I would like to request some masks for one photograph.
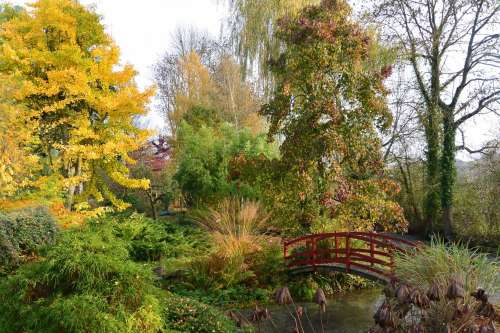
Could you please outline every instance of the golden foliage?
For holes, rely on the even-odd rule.
[[[23,125],[23,119],[25,119],[26,111],[22,106],[17,106],[12,103],[12,97],[13,93],[16,89],[15,81],[9,81],[5,75],[0,75],[0,177],[0,198],[4,198],[15,193],[16,190],[28,184],[36,165],[37,157],[29,152],[26,144],[30,141],[28,129]]]
[[[177,126],[179,125],[184,114],[194,107],[201,105],[208,107],[213,106],[212,99],[215,92],[215,86],[210,76],[208,69],[201,62],[201,60],[198,54],[194,52],[191,52],[178,60],[182,78],[182,84],[176,95],[176,105],[175,109],[170,116],[171,118],[171,122]]]
[[[128,65],[118,68],[119,50],[105,32],[98,15],[74,1],[66,0],[40,0],[31,5],[31,9],[3,23],[0,32],[0,57],[2,64],[0,71],[8,82],[19,82],[20,87],[13,95],[13,104],[17,108],[5,111],[18,120],[23,133],[28,132],[31,145],[39,152],[41,165],[51,173],[59,173],[65,177],[60,186],[67,190],[68,208],[73,204],[73,194],[78,194],[78,200],[85,203],[90,197],[98,202],[108,199],[120,210],[128,205],[118,199],[108,190],[107,181],[111,180],[125,187],[146,188],[150,185],[146,180],[135,180],[130,178],[125,163],[134,163],[127,154],[137,149],[148,136],[147,132],[136,128],[132,122],[133,118],[145,113],[145,106],[153,92],[152,87],[141,93],[133,82],[136,72]],[[10,129],[4,134],[19,139],[18,132]],[[8,126],[3,117],[0,123],[0,134],[3,126]],[[25,112],[17,112],[18,107],[25,106]]]
[[[203,64],[199,55],[193,51],[178,60],[178,64],[180,75],[179,84],[176,88],[175,101],[175,108],[167,115],[174,134],[184,116],[194,108],[200,106],[208,110],[216,110],[218,119],[234,124],[238,128],[245,126],[250,128],[255,132],[262,132],[264,120],[256,113],[260,107],[259,101],[250,84],[242,78],[240,65],[236,63],[230,55],[222,55],[215,68],[211,70]]]

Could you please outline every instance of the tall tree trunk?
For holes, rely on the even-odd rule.
[[[83,184],[79,183],[78,185],[73,184],[69,186],[66,201],[66,208],[71,211],[74,202],[74,198],[75,194],[80,194],[83,189]],[[72,161],[68,162],[67,171],[67,177],[70,178],[77,176],[81,176],[82,170],[82,159],[83,158],[79,157],[75,165]]]
[[[426,230],[427,234],[432,234],[435,230],[435,224],[438,218],[440,206],[439,181],[439,133],[436,124],[435,125],[436,120],[433,115],[429,115],[429,124],[426,130],[427,143],[426,160],[426,174],[425,203],[424,207]]]
[[[443,141],[441,161],[441,195],[442,217],[445,239],[450,240],[453,234],[452,223],[453,188],[454,187],[456,172],[455,157],[456,149],[455,145],[456,129],[454,122],[453,110],[443,110]]]
[[[424,232],[423,228],[422,217],[417,200],[416,201],[415,195],[410,167],[406,158],[405,157],[404,166],[400,159],[396,159],[397,164],[400,171],[405,191],[408,198],[409,204],[413,212],[414,222],[412,225],[410,222],[409,231],[411,233],[416,233],[420,234]]]
[[[425,201],[425,216],[427,232],[429,235],[435,231],[435,224],[437,221],[440,208],[439,178],[440,174],[439,170],[440,164],[439,153],[440,155],[440,107],[439,103],[440,99],[440,69],[439,42],[438,34],[434,36],[431,61],[431,87],[427,106],[428,108],[426,116],[425,132],[427,144],[427,150],[426,154],[427,162],[427,175]]]
[[[72,184],[68,186],[68,189],[66,201],[66,208],[71,211],[73,203],[76,186],[77,185]],[[69,161],[67,165],[67,179],[71,178],[75,176],[75,166],[72,161]]]
[[[154,195],[151,190],[146,190],[146,193],[148,197],[150,204],[152,214],[152,218],[155,220],[157,220],[157,214],[156,207],[155,205],[157,200],[156,199],[154,196]]]

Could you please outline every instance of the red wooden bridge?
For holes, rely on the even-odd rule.
[[[312,234],[289,240],[284,242],[284,256],[286,264],[293,273],[320,271],[337,271],[359,275],[374,280],[385,282],[389,282],[393,276],[394,260],[394,253],[418,246],[416,242],[410,241],[391,234],[368,232],[338,232],[334,233]]]

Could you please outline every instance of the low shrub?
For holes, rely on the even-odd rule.
[[[159,260],[167,253],[168,249],[167,234],[163,225],[158,222],[154,221],[139,214],[132,214],[132,215],[122,219],[114,218],[104,222],[112,225],[117,236],[128,242],[130,249],[130,255],[134,261],[155,261]]]
[[[19,253],[13,230],[14,219],[7,215],[0,213],[0,272],[6,269],[19,261]]]
[[[36,207],[32,208],[27,208],[7,213],[0,213],[0,271],[9,269],[17,265],[22,261],[22,257],[34,253],[41,245],[53,243],[57,232],[57,228],[54,219],[45,207]]]
[[[111,228],[100,228],[86,227],[82,230],[65,232],[58,243],[43,253],[45,259],[22,267],[13,276],[9,276],[0,286],[0,332],[127,332],[157,332],[161,327],[161,317],[159,311],[159,301],[155,294],[156,290],[151,283],[152,279],[149,271],[140,265],[128,260],[129,255],[126,243],[113,235]],[[145,330],[132,330],[139,325]]]
[[[155,286],[150,265],[134,262],[129,254],[134,251],[130,241],[124,235],[124,229],[119,229],[117,219],[106,218],[100,221],[96,220],[81,229],[64,231],[55,245],[43,249],[40,260],[23,265],[13,274],[0,281],[0,332],[103,332],[116,333],[120,332],[155,333],[180,328],[182,324],[175,322],[173,318],[183,318],[185,309],[176,307],[166,310],[165,305],[178,303],[173,296]],[[200,327],[218,327],[211,316],[217,314],[222,317],[216,310],[196,303],[201,310],[191,314],[192,320]],[[221,321],[220,330],[212,330],[209,332],[232,332],[223,328],[231,324]],[[205,332],[202,330],[191,330],[186,326],[184,332]],[[148,223],[147,219],[138,224]]]
[[[273,241],[268,244],[262,244],[260,250],[243,256],[233,256],[229,258],[220,257],[216,252],[194,258],[186,265],[181,279],[177,283],[166,286],[170,291],[194,298],[208,304],[220,306],[236,305],[240,306],[251,305],[256,301],[266,303],[273,291],[286,280],[285,268],[279,244]]]
[[[141,214],[134,213],[130,215],[118,215],[96,220],[95,223],[100,224],[105,224],[113,228],[116,236],[126,241],[129,245],[129,251],[133,260],[138,261],[156,261],[188,256],[202,253],[206,253],[209,246],[208,234],[191,223],[181,220],[176,221],[170,220],[155,220],[148,218]]]
[[[210,333],[224,333],[237,332],[233,323],[219,311],[212,307],[191,299],[182,297],[168,297],[163,304],[163,317],[165,321],[165,325],[169,328],[183,332]]]

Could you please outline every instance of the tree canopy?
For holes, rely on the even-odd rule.
[[[78,201],[86,207],[89,197],[100,203],[106,199],[119,208],[124,208],[126,204],[117,199],[109,190],[107,182],[111,180],[127,187],[148,187],[148,180],[137,180],[129,178],[126,163],[134,163],[127,154],[139,146],[147,136],[147,132],[138,129],[131,123],[134,117],[145,113],[145,105],[152,93],[150,89],[141,93],[135,85],[133,79],[136,73],[129,64],[118,70],[119,50],[105,31],[99,16],[76,2],[68,0],[41,0],[34,3],[30,10],[22,12],[3,23],[0,36],[2,42],[0,71],[6,80],[19,83],[19,89],[12,91],[11,100],[16,106],[24,107],[26,111],[15,116],[22,116],[23,127],[31,132],[30,140],[24,144],[40,157],[44,168],[44,176],[57,175],[60,179],[60,185],[65,189],[68,208],[72,206],[74,193],[78,194]]]
[[[345,1],[323,1],[321,5],[306,8],[298,15],[291,15],[280,20],[277,35],[285,46],[280,56],[272,61],[271,70],[276,81],[276,87],[269,103],[264,105],[261,112],[270,122],[269,140],[276,138],[280,143],[281,160],[271,161],[268,167],[262,165],[265,161],[249,162],[251,170],[267,170],[274,174],[286,195],[269,194],[275,210],[278,206],[295,212],[293,219],[308,228],[321,217],[335,220],[341,227],[351,230],[370,229],[379,224],[387,228],[405,228],[405,223],[400,207],[390,200],[390,191],[397,191],[397,186],[384,177],[380,141],[376,129],[384,130],[391,124],[391,115],[386,103],[386,92],[383,81],[390,74],[390,52],[379,45],[375,35],[350,18],[350,8]],[[248,178],[259,178],[251,171]],[[240,169],[245,163],[235,166]],[[278,189],[266,186],[271,191]]]

